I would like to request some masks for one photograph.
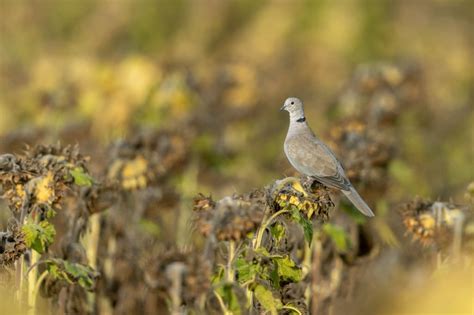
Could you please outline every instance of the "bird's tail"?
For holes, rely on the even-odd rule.
[[[346,196],[360,212],[369,217],[373,217],[375,215],[374,214],[370,208],[357,192],[353,186],[352,187],[351,185],[350,190],[342,190],[342,191]]]

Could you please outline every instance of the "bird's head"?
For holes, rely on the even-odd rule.
[[[280,110],[282,111],[285,110],[290,113],[290,117],[304,117],[303,102],[299,99],[295,97],[290,97],[285,100],[285,101],[283,105]]]

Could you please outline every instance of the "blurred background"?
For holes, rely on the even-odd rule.
[[[193,196],[200,192],[219,198],[232,193],[248,191],[294,173],[283,154],[283,143],[288,125],[288,116],[278,111],[287,96],[298,96],[305,102],[308,122],[322,139],[330,142],[332,130],[343,123],[346,117],[366,115],[357,105],[362,102],[380,103],[396,113],[397,123],[391,127],[396,140],[389,167],[384,205],[392,205],[419,196],[463,202],[466,185],[474,178],[474,54],[472,42],[474,34],[474,2],[469,0],[348,0],[344,1],[312,0],[301,1],[113,0],[34,0],[28,1],[0,0],[0,153],[19,153],[28,145],[56,143],[79,144],[82,153],[90,158],[89,167],[95,177],[114,175],[107,167],[114,163],[116,143],[145,134],[153,136],[157,130],[177,135],[169,141],[178,156],[169,156],[174,171],[167,174],[167,183],[179,200],[174,204],[187,219]],[[377,81],[381,75],[390,85],[379,90]]]
[[[396,186],[405,193],[441,197],[451,197],[473,177],[473,70],[472,45],[474,4],[470,1],[453,0],[411,1],[198,1],[58,0],[26,1],[0,0],[0,129],[3,151],[11,151],[10,144],[20,149],[24,142],[32,144],[39,140],[78,143],[93,159],[97,153],[91,147],[106,145],[118,137],[129,135],[137,128],[183,127],[196,117],[205,122],[193,144],[199,150],[207,150],[207,164],[215,178],[199,180],[201,190],[227,192],[261,185],[289,170],[283,155],[282,146],[287,127],[287,116],[277,111],[287,96],[296,95],[305,101],[308,119],[314,130],[322,137],[332,123],[331,109],[357,68],[369,63],[407,64],[420,69],[423,82],[423,98],[403,113],[399,148],[403,161],[403,185]]]

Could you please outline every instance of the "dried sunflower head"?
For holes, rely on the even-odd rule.
[[[216,202],[211,199],[211,197],[206,197],[201,194],[196,197],[194,201],[195,221],[199,232],[205,236],[214,233],[217,239],[221,241],[235,240],[238,241],[246,238],[248,234],[254,232],[258,227],[261,222],[266,204],[266,196],[264,192],[260,191],[254,191],[244,195],[236,195],[225,198]]]
[[[199,193],[193,200],[193,211],[200,212],[206,212],[211,210],[215,208],[216,204],[216,203],[212,198],[211,196],[207,196],[207,197],[201,193]]]
[[[246,238],[248,234],[255,231],[261,222],[266,204],[266,196],[264,192],[260,191],[254,191],[244,195],[236,195],[222,199],[216,202],[210,197],[199,194],[194,200],[195,222],[200,233],[206,237],[213,232],[218,240],[241,240]]]
[[[318,219],[324,221],[328,219],[330,210],[334,207],[334,203],[332,201],[326,188],[314,180],[303,177],[298,181],[288,181],[282,185],[281,181],[277,181],[271,189],[273,191],[274,201],[273,201],[276,205],[275,210],[284,209],[288,209],[294,207],[304,214],[309,219]],[[287,180],[281,180],[284,182]]]
[[[361,65],[355,72],[351,80],[342,92],[338,102],[338,111],[345,117],[362,117],[374,126],[393,125],[399,116],[402,108],[418,102],[421,94],[422,86],[422,82],[420,72],[420,68],[412,64],[395,64],[378,63]]]
[[[111,159],[107,173],[107,180],[118,182],[120,186],[123,190],[136,190],[155,185],[163,179],[169,173],[180,166],[186,160],[188,151],[187,138],[184,133],[162,131],[160,132],[142,133],[130,139],[118,141],[112,146],[111,153]]]
[[[19,166],[18,164],[17,166],[17,159],[15,155],[11,154],[2,154],[4,155],[0,155],[0,172],[4,173],[18,170]]]
[[[75,173],[85,174],[86,170],[85,165],[86,159],[80,155],[77,147],[56,145],[44,146],[40,145],[33,148],[28,148],[26,152],[23,156],[19,156],[3,155],[1,159],[4,165],[0,171],[0,183],[4,193],[3,198],[7,200],[10,208],[14,213],[19,213],[21,208],[26,208],[29,213],[36,210],[40,213],[43,213],[49,209],[59,209],[61,199],[76,181]]]
[[[441,247],[445,247],[451,243],[453,235],[453,229],[459,210],[452,204],[440,202],[433,202],[416,197],[418,198],[401,206],[400,211],[402,215],[404,224],[408,232],[412,235],[414,239],[425,245],[436,244]]]
[[[215,214],[212,221],[213,227],[213,231],[217,239],[223,241],[234,240],[238,241],[246,238],[249,233],[255,232],[262,221],[265,207],[264,196],[254,192],[246,195],[235,195],[231,197],[227,197],[219,201],[216,206]]]
[[[212,232],[212,220],[214,212],[216,206],[216,202],[212,198],[211,196],[206,197],[206,196],[200,193],[194,198],[193,203],[193,210],[195,214],[194,222],[196,226],[199,233],[206,237]]]
[[[24,239],[24,235],[20,228],[16,224],[10,225],[6,232],[0,232],[0,266],[9,265],[13,264],[26,250],[26,244]]]
[[[305,291],[307,286],[305,282],[302,281],[297,283],[288,283],[283,286],[280,290],[282,301],[285,305],[290,305],[296,308],[303,314],[309,314],[308,306],[305,300]]]
[[[427,200],[424,200],[420,198],[417,198],[405,204],[401,207],[400,211],[402,215],[404,224],[407,229],[407,231],[411,233],[414,239],[420,241],[422,244],[427,245],[433,242],[435,224],[434,220],[430,214],[430,210],[433,203]]]
[[[382,88],[390,88],[395,89],[408,84],[414,84],[420,80],[420,69],[416,64],[402,63],[398,64],[380,63],[373,64],[364,64],[358,67],[352,78],[351,87],[361,93],[371,93]]]
[[[385,189],[388,166],[395,153],[395,149],[392,138],[388,134],[370,129],[367,124],[358,119],[350,119],[336,126],[330,130],[330,144],[338,156],[344,157],[343,163],[348,177],[355,186],[360,183],[372,190],[376,189],[381,191]]]

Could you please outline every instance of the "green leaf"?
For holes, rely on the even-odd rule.
[[[61,277],[60,276],[60,272],[58,267],[56,266],[58,265],[51,265],[48,267],[48,271],[51,276],[55,278]]]
[[[289,280],[295,282],[301,281],[302,279],[302,270],[296,264],[289,256],[286,256],[282,258],[274,258],[274,260],[275,264],[276,262],[278,275],[283,279]]]
[[[279,274],[277,265],[275,263],[275,268],[271,268],[269,271],[267,267],[266,273],[267,271],[268,275],[268,276],[262,275],[261,279],[269,279],[272,283],[273,287],[276,289],[280,289],[280,276]]]
[[[342,228],[332,224],[328,223],[327,223],[323,225],[323,231],[331,238],[335,245],[338,251],[339,251],[343,252],[348,250],[349,246],[349,240],[346,233]]]
[[[277,315],[278,313],[277,311],[283,307],[282,303],[280,299],[274,297],[271,291],[264,286],[260,284],[258,284],[254,289],[254,293],[255,297],[265,310],[269,311],[273,315]]]
[[[73,279],[77,279],[78,282],[80,286],[87,289],[91,289],[93,288],[95,279],[94,279],[89,275],[94,274],[94,270],[90,267],[85,265],[64,261],[64,268],[67,273],[72,276]]]
[[[270,254],[267,249],[263,247],[260,247],[256,249],[255,252],[265,257],[270,257]]]
[[[53,225],[48,221],[44,220],[39,223],[40,228],[38,238],[44,247],[46,247],[53,243],[56,233],[56,231]]]
[[[74,183],[79,186],[84,186],[91,187],[94,182],[93,178],[88,174],[86,173],[82,167],[75,167],[74,169],[70,170],[70,173],[74,180]]]
[[[270,227],[270,231],[272,235],[278,244],[282,240],[285,235],[286,232],[285,227],[283,224],[277,223]]]
[[[305,238],[308,243],[308,244],[310,247],[312,242],[313,236],[313,226],[311,221],[310,221],[306,218],[300,215],[301,219],[300,224],[302,226],[304,233]]]
[[[217,272],[212,275],[211,279],[211,283],[214,285],[215,285],[221,282],[224,276],[225,269],[220,265],[217,268]]]
[[[296,315],[301,315],[304,313],[298,309],[299,308],[294,305],[289,303],[289,304],[284,305],[282,308],[283,309],[289,314]]]
[[[22,230],[25,235],[25,242],[28,247],[33,249],[41,254],[45,252],[49,245],[53,243],[56,232],[54,226],[50,223],[45,220],[38,223],[27,223],[23,225]]]
[[[28,223],[22,226],[22,232],[24,233],[24,237],[26,245],[31,248],[32,243],[34,242],[37,237],[38,233],[38,229],[33,224],[29,223]]]
[[[53,208],[48,206],[48,208],[46,212],[46,218],[49,219],[53,218],[56,214],[56,212]]]
[[[293,208],[292,212],[291,213],[292,219],[300,225],[303,229],[305,239],[308,243],[310,247],[312,242],[313,236],[313,226],[311,221],[309,220],[303,215],[301,213],[297,208]]]
[[[254,279],[257,274],[259,267],[259,265],[246,261],[244,258],[240,257],[236,260],[236,267],[238,278],[239,283],[244,283]]]
[[[223,287],[223,299],[232,314],[238,315],[243,313],[242,312],[241,307],[237,296],[234,291],[232,287],[232,285],[228,284]]]
[[[73,263],[65,260],[59,259],[49,259],[45,261],[47,268],[49,274],[53,277],[57,279],[63,280],[71,284],[76,283],[85,289],[91,291],[95,288],[96,280],[99,274],[92,268],[87,265],[77,263]]]
[[[214,283],[214,285],[218,285],[217,286],[215,290],[215,293],[221,297],[223,301],[226,306],[231,312],[232,314],[236,314],[237,315],[242,314],[241,306],[239,302],[238,298],[235,292],[234,292],[232,284],[228,283],[225,283],[219,282],[223,285],[219,285],[219,283]]]

